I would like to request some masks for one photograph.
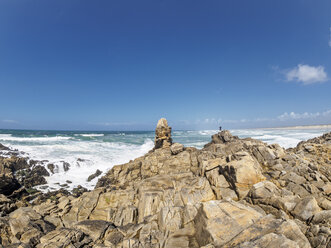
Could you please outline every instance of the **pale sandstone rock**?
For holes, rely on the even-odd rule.
[[[155,132],[155,149],[161,148],[164,147],[170,147],[172,143],[171,132],[171,127],[169,127],[166,119],[162,118],[158,121],[157,126]]]
[[[14,236],[19,236],[31,229],[35,230],[38,234],[39,235],[40,234],[39,230],[34,227],[31,223],[30,225],[31,221],[35,221],[41,218],[41,215],[40,215],[32,209],[28,207],[23,207],[16,210],[10,214],[10,218],[9,223],[11,230]]]
[[[138,223],[142,221],[146,216],[156,214],[165,206],[173,206],[177,207],[184,206],[188,204],[192,205],[196,203],[216,199],[207,180],[205,178],[195,177],[190,173],[185,174],[174,174],[170,176],[157,176],[146,180],[138,186],[139,198],[140,200],[138,206]]]
[[[263,181],[252,186],[248,196],[252,199],[253,204],[261,204],[264,206],[271,206],[279,210],[284,210],[285,212],[289,212],[293,210],[300,200],[300,196],[294,195],[290,192],[283,189],[278,188],[275,184],[269,181]],[[267,210],[269,209],[264,208],[267,212],[271,212]]]
[[[94,209],[91,211],[90,219],[95,220],[104,220],[112,222],[116,225],[125,225],[129,223],[136,223],[136,208],[133,206],[134,204],[135,191],[130,189],[126,190],[119,190],[101,193],[99,197]]]
[[[245,152],[235,153],[239,156],[239,160],[234,160],[230,162],[226,165],[222,166],[223,172],[222,172],[230,183],[234,186],[239,197],[242,198],[246,196],[252,186],[257,183],[266,179],[262,174],[262,170],[260,166],[249,154]]]
[[[184,146],[182,144],[178,143],[175,143],[171,145],[170,149],[173,155],[175,155],[183,151],[184,150]]]
[[[35,247],[40,248],[53,248],[72,247],[82,247],[92,241],[82,232],[78,230],[71,229],[65,228],[61,228],[55,230],[48,233],[44,236],[40,238],[40,243]]]
[[[253,247],[266,248],[300,248],[300,247],[297,243],[292,241],[284,236],[285,235],[278,235],[273,233],[269,233],[253,241],[247,242],[244,243],[239,246],[242,248],[249,248]]]
[[[297,204],[292,212],[295,216],[305,221],[306,220],[312,216],[320,211],[322,211],[321,210],[318,205],[316,199],[313,197],[308,197],[303,199]]]
[[[76,199],[71,202],[72,206],[70,210],[67,214],[63,215],[62,220],[66,228],[67,227],[71,227],[77,222],[89,219],[92,212],[96,206],[98,202],[100,195],[104,190],[104,189],[100,188],[102,189],[97,189],[91,192],[87,192],[85,193],[80,197]]]
[[[276,219],[273,215],[268,215],[263,217],[258,220],[253,224],[244,230],[230,241],[223,246],[224,248],[237,247],[247,247],[248,244],[253,245],[250,247],[255,247],[254,245],[258,246],[259,241],[256,245],[255,241],[260,239],[269,234],[275,234],[276,236],[272,235],[279,241],[275,242],[278,243],[282,240],[287,243],[292,244],[292,242],[288,242],[287,239],[292,241],[299,246],[297,247],[309,248],[310,246],[308,239],[304,235],[301,231],[299,227],[293,221],[289,220]],[[285,237],[279,240],[280,236]],[[266,244],[263,242],[260,244],[264,247],[266,247],[261,244]]]
[[[44,233],[48,232],[54,229],[52,225],[43,221],[42,216],[35,211],[29,207],[22,207],[12,212],[9,216],[10,218],[8,222],[11,230],[12,235],[16,237],[11,240],[17,242],[21,242],[32,245],[36,245],[39,241],[40,237],[44,235]]]
[[[163,119],[159,122],[158,139],[162,146],[126,164],[115,166],[103,177],[99,180],[97,189],[83,194],[79,197],[55,195],[55,199],[42,201],[34,206],[13,211],[17,207],[30,204],[26,202],[16,202],[14,207],[10,206],[12,199],[0,201],[0,208],[13,213],[0,218],[0,246],[11,247],[115,247],[221,247],[311,247],[326,247],[330,241],[330,216],[328,192],[330,181],[330,144],[325,142],[326,138],[316,139],[316,143],[308,143],[313,149],[305,149],[305,142],[293,149],[285,150],[277,145],[269,145],[253,139],[240,139],[224,131],[213,136],[212,141],[201,150],[188,147],[184,149],[175,143],[171,146],[171,129]],[[241,199],[240,203],[232,201]]]
[[[245,152],[238,152],[234,154],[230,162],[226,162],[226,158],[219,158],[208,160],[203,163],[205,174],[212,186],[215,186],[215,190],[218,196],[218,199],[222,198],[229,197],[228,190],[233,190],[237,195],[236,199],[245,197],[253,185],[261,181],[265,180],[265,178],[262,174],[262,169],[256,160],[251,157],[249,153]],[[222,196],[222,193],[226,195]],[[224,190],[227,189],[228,191]]]
[[[331,210],[323,210],[323,211],[315,213],[314,217],[313,215],[312,223],[316,223],[315,224],[326,222],[329,225],[331,226]]]
[[[200,246],[206,245],[212,243],[217,246],[221,246],[225,244],[245,229],[264,216],[252,208],[236,202],[232,201],[226,201],[222,200],[220,201],[210,201],[202,203],[202,204],[195,219],[196,233],[196,239]]]
[[[100,220],[85,220],[80,222],[79,222],[74,225],[76,229],[78,229],[91,237],[93,241],[95,241],[103,237],[106,231],[109,227],[113,228],[113,224],[109,222]]]

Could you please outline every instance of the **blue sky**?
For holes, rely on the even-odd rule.
[[[152,130],[160,117],[166,117],[174,129],[204,129],[217,128],[219,124],[226,128],[262,127],[315,124],[331,124],[331,0],[310,1],[306,0],[199,1],[191,0],[88,1],[0,0],[0,128],[108,130]]]

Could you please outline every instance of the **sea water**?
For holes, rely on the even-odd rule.
[[[0,130],[0,143],[13,149],[20,150],[22,156],[35,160],[43,161],[42,165],[47,168],[47,164],[51,163],[55,165],[54,175],[50,171],[50,176],[46,178],[48,187],[42,191],[59,189],[63,184],[67,184],[67,189],[70,190],[79,185],[91,189],[97,184],[98,177],[88,183],[87,178],[98,169],[105,173],[115,165],[122,164],[143,155],[153,148],[154,132],[150,131],[114,132],[93,132],[71,131],[38,131],[16,130]],[[285,148],[294,147],[301,141],[316,137],[330,131],[330,128],[322,129],[252,129],[230,130],[233,135],[237,135],[241,138],[250,137],[261,140],[269,144],[277,143]],[[181,143],[188,147],[202,148],[206,143],[210,142],[212,135],[218,132],[217,130],[201,130],[199,131],[173,131],[173,141]],[[70,167],[68,171],[64,171],[64,163],[69,163]],[[37,188],[41,189],[39,185]]]

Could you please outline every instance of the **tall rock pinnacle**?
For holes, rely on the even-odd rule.
[[[171,132],[171,127],[169,127],[166,119],[165,118],[161,118],[158,122],[157,125],[155,132],[155,149],[157,149],[163,147],[170,147],[172,143]]]

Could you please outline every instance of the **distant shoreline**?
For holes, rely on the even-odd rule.
[[[255,129],[328,129],[330,128],[331,130],[331,124],[325,124],[323,125],[309,125],[295,126],[279,127],[260,128],[252,128]]]

